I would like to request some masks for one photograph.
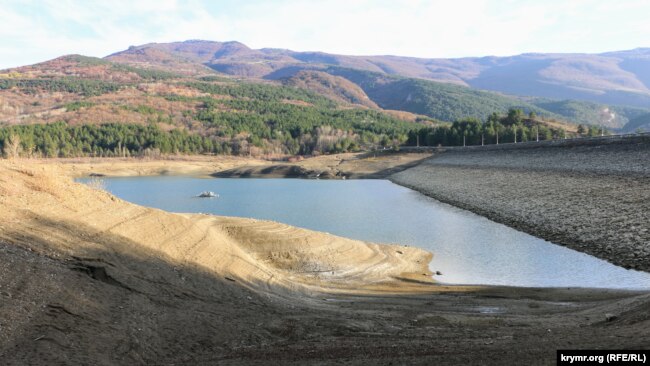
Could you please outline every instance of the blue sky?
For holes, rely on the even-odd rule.
[[[36,63],[65,54],[76,53],[99,57],[143,43],[201,39],[224,41],[237,40],[255,48],[267,47],[286,48],[301,51],[314,50],[355,55],[386,54],[422,57],[504,56],[528,52],[601,52],[650,46],[650,0],[446,0],[391,0],[250,0],[115,0],[109,1],[77,0],[0,0],[0,68]]]

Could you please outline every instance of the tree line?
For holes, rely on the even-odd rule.
[[[179,154],[292,155],[306,155],[368,150],[380,147],[396,147],[403,145],[438,146],[458,146],[518,142],[565,138],[566,132],[559,128],[551,128],[537,122],[534,112],[526,116],[521,110],[511,109],[505,117],[494,113],[484,122],[471,118],[459,120],[450,125],[425,126],[415,123],[396,120],[382,113],[373,110],[316,108],[276,102],[261,103],[257,100],[228,100],[227,106],[234,109],[243,108],[246,113],[225,109],[211,99],[205,99],[205,106],[196,113],[196,118],[208,128],[201,134],[178,128],[168,131],[161,130],[156,124],[142,125],[134,124],[70,125],[64,122],[48,124],[17,125],[0,128],[0,150],[7,156],[68,157],[92,156],[111,157],[140,156],[163,154]],[[596,129],[583,130],[587,134],[596,134]]]
[[[190,133],[177,129],[167,132],[154,125],[116,124],[90,125],[71,126],[63,122],[48,124],[20,125],[0,128],[0,147],[6,156],[47,157],[76,157],[85,156],[108,157],[120,157],[165,154],[190,154],[211,153],[215,154],[230,153],[230,147],[226,144],[215,139]]]
[[[407,144],[412,146],[416,145],[425,146],[455,146],[476,145],[521,142],[543,140],[562,139],[568,137],[567,131],[561,128],[553,128],[539,122],[535,113],[531,112],[527,115],[520,109],[510,109],[506,115],[500,115],[496,113],[492,113],[485,122],[475,118],[467,118],[456,121],[450,125],[444,125],[423,128],[410,132]],[[597,136],[608,132],[596,126],[585,127],[579,124],[577,132],[577,136]]]
[[[379,135],[366,131],[356,132],[352,129],[340,129],[327,125],[319,125],[307,132],[294,136],[284,130],[273,130],[269,137],[248,132],[240,132],[231,136],[209,135],[202,135],[181,129],[164,131],[155,124],[143,125],[134,124],[70,125],[63,121],[50,124],[39,124],[8,126],[0,128],[0,149],[5,157],[109,157],[154,156],[162,154],[182,154],[269,155],[323,154],[361,150],[371,145],[396,146],[406,141],[408,132],[401,134],[399,139],[390,139],[385,135]]]
[[[37,94],[43,91],[52,92],[66,92],[79,94],[86,97],[100,95],[117,91],[126,85],[100,80],[75,78],[69,77],[53,79],[10,79],[0,78],[0,90],[7,89],[17,88],[28,94]]]

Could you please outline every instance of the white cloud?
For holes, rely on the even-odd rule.
[[[0,68],[38,62],[69,53],[103,56],[135,44],[175,41],[189,39],[238,40],[254,48],[271,47],[353,54],[392,54],[426,57],[449,57],[515,54],[525,52],[592,52],[646,46],[648,26],[644,15],[650,13],[650,5],[646,0],[615,2],[600,0],[564,1],[467,0],[441,1],[410,0],[398,1],[374,0],[331,0],[325,1],[299,0],[257,1],[147,0],[84,1],[80,0],[6,0],[7,4],[0,9]]]

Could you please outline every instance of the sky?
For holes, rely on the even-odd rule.
[[[0,69],[36,63],[67,54],[79,54],[100,57],[126,49],[130,46],[153,42],[168,42],[195,39],[222,41],[238,40],[252,48],[284,48],[299,51],[319,51],[352,55],[393,55],[436,58],[497,55],[502,56],[533,52],[579,52],[594,53],[650,46],[649,0],[323,0],[117,0],[105,1],[83,0],[0,0]]]

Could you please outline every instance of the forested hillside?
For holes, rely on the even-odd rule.
[[[565,119],[580,124],[600,126],[616,129],[622,128],[630,121],[644,114],[650,113],[650,109],[634,107],[618,106],[604,106],[600,104],[585,101],[565,100],[558,101],[539,98],[533,98],[528,102],[540,108],[560,116]]]
[[[406,141],[410,132],[423,125],[379,111],[332,99],[309,90],[277,83],[239,81],[214,75],[188,76],[116,64],[105,61],[75,56],[47,63],[41,67],[24,68],[0,79],[0,94],[3,104],[0,114],[4,127],[0,128],[0,149],[7,153],[29,156],[63,157],[72,156],[119,156],[167,153],[191,153],[283,156],[287,155],[329,153],[400,145]],[[428,125],[431,121],[422,120]]]
[[[229,154],[280,157],[399,147],[404,144],[449,145],[496,143],[497,135],[501,142],[557,138],[568,136],[597,134],[598,129],[566,124],[563,120],[599,126],[618,127],[627,121],[627,116],[638,117],[649,111],[640,108],[616,107],[605,110],[593,103],[516,97],[450,84],[341,67],[330,66],[314,70],[295,69],[276,75],[279,80],[236,79],[207,68],[187,66],[204,59],[192,56],[201,45],[184,49],[174,49],[172,54],[148,49],[125,58],[134,62],[123,64],[103,59],[73,55],[0,73],[0,150],[6,156],[42,156],[46,157],[155,155],[162,154]],[[255,56],[237,43],[215,50],[231,60]],[[160,59],[167,61],[165,70],[158,68]],[[274,62],[287,59],[280,55]]]
[[[625,126],[623,130],[628,133],[640,131],[650,131],[650,113],[644,114],[637,117],[628,122]]]
[[[357,84],[367,93],[369,97],[381,107],[387,109],[405,110],[413,113],[422,114],[443,121],[453,121],[464,118],[478,118],[484,120],[493,112],[504,113],[513,108],[518,108],[528,112],[532,111],[547,117],[561,117],[518,99],[451,84],[440,83],[419,79],[386,76],[378,73],[331,67],[327,69],[328,73],[347,78]]]

